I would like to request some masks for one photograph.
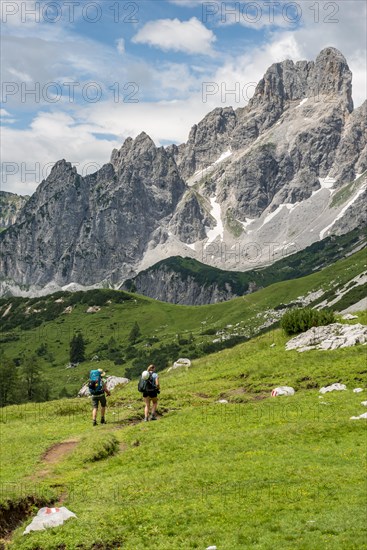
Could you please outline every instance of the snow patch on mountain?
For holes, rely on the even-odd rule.
[[[228,158],[232,156],[232,152],[229,148],[228,150],[222,153],[217,160],[208,166],[202,169],[198,170],[188,179],[186,183],[190,187],[199,181],[205,176],[213,172],[217,167],[221,163]]]
[[[212,198],[211,197],[210,201],[212,208],[210,214],[216,221],[216,225],[214,229],[207,230],[207,235],[208,239],[207,244],[209,244],[215,240],[219,236],[221,241],[223,241],[224,233],[224,228],[221,216],[221,208],[220,203],[217,202],[217,198],[216,196]]]
[[[308,101],[308,97],[307,97],[303,99],[302,99],[298,106],[295,108],[297,109],[301,107],[303,105]]]
[[[221,163],[224,160],[232,155],[232,151],[230,150],[228,150],[222,154],[215,162],[214,165]]]
[[[330,189],[332,188],[336,181],[336,179],[328,176],[324,178],[319,177],[319,181],[321,186],[321,188],[325,188]]]

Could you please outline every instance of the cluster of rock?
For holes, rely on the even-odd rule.
[[[301,352],[318,349],[319,350],[331,350],[353,346],[357,344],[365,344],[367,341],[367,326],[358,323],[353,325],[337,323],[324,326],[314,327],[290,340],[286,343],[286,351],[295,350]]]

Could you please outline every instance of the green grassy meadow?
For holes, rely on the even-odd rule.
[[[148,344],[153,352],[164,346],[176,343],[179,335],[186,337],[190,334],[193,338],[192,345],[183,346],[178,353],[189,355],[202,346],[211,342],[215,337],[204,333],[210,330],[226,330],[227,325],[240,326],[249,337],[256,333],[267,318],[266,311],[294,300],[311,292],[321,289],[333,296],[336,289],[364,271],[366,266],[366,253],[364,249],[314,274],[294,280],[277,283],[258,291],[227,302],[204,306],[180,306],[161,302],[133,294],[103,290],[79,293],[80,301],[72,293],[60,293],[42,298],[1,298],[0,303],[0,316],[4,315],[12,302],[11,311],[1,319],[4,326],[0,340],[0,350],[10,359],[22,359],[35,354],[41,345],[47,344],[47,354],[39,358],[45,377],[51,385],[51,398],[57,398],[64,386],[71,395],[76,395],[82,384],[88,377],[88,371],[97,364],[91,360],[113,337],[121,348],[123,356],[128,345],[128,335],[135,321],[141,327],[141,337],[134,353],[145,350]],[[65,369],[69,361],[69,343],[77,330],[82,330],[86,343],[86,360],[74,369]],[[119,365],[108,359],[100,360],[99,366],[107,369],[109,374],[124,376],[126,369],[131,366],[133,358],[126,356],[123,364]],[[106,301],[98,313],[86,314],[86,309],[105,293],[111,293],[112,299]],[[22,322],[29,323],[35,320],[40,324],[32,328],[20,328]],[[73,311],[69,314],[61,313],[69,303],[73,302]],[[54,303],[59,296],[63,297],[65,303],[59,304]],[[31,317],[25,313],[28,308],[36,311]],[[12,319],[19,319],[19,326],[12,326]],[[152,337],[158,341],[149,344]],[[56,315],[51,309],[57,306]],[[343,308],[349,305],[345,299]],[[49,310],[52,318],[47,320]],[[85,296],[91,296],[85,303]]]
[[[72,399],[7,407],[2,410],[1,499],[3,508],[33,500],[45,504],[66,506],[78,516],[55,528],[23,536],[22,532],[30,520],[25,518],[12,534],[4,538],[4,547],[11,549],[115,549],[138,550],[153,547],[159,550],[204,549],[213,544],[220,550],[253,549],[360,549],[366,546],[366,424],[365,420],[351,421],[350,417],[367,411],[359,402],[366,399],[367,378],[366,347],[362,345],[333,351],[285,352],[287,338],[278,328],[231,349],[195,360],[189,369],[160,373],[162,389],[159,406],[160,417],[157,422],[142,423],[143,407],[136,381],[114,391],[109,399],[107,424],[92,428],[89,399]],[[52,445],[73,440],[73,448],[52,463],[43,457]],[[296,390],[295,396],[271,398],[269,393],[276,385],[292,385]],[[346,383],[348,390],[327,394],[320,400],[318,388],[334,382]],[[355,387],[366,388],[361,394],[352,393]],[[358,321],[365,322],[365,314],[360,314]],[[228,403],[217,403],[224,398]]]

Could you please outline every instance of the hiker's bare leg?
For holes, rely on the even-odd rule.
[[[98,408],[97,410],[97,408],[93,408],[92,415],[92,416],[93,421],[96,421],[97,415]]]
[[[152,401],[152,415],[155,415],[157,407],[158,401],[158,399],[157,398],[153,398]]]
[[[145,409],[144,414],[145,412],[145,418],[148,418],[149,414],[150,399],[149,397],[146,397],[144,398],[145,402]]]
[[[105,417],[105,413],[106,407],[102,407],[101,405],[101,418],[104,418]]]

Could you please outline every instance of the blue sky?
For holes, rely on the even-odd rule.
[[[231,105],[235,108],[246,106],[257,82],[272,63],[286,59],[314,59],[324,46],[338,47],[345,56],[353,73],[353,94],[356,107],[362,103],[366,95],[366,3],[362,0],[288,2],[284,0],[247,2],[188,0],[56,0],[1,0],[2,33],[1,44],[2,97],[1,114],[2,160],[1,189],[23,194],[31,194],[57,160],[64,158],[76,165],[80,173],[87,173],[108,162],[112,149],[120,146],[128,136],[134,137],[144,130],[160,145],[185,142],[190,128],[213,108]]]

